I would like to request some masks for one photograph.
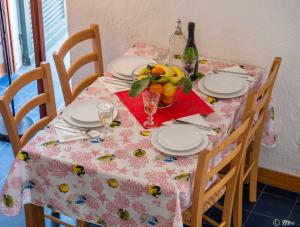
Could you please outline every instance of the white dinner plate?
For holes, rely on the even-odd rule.
[[[156,149],[161,152],[169,155],[178,156],[187,156],[195,154],[201,151],[207,147],[209,143],[209,140],[207,135],[203,134],[201,134],[202,141],[199,146],[196,147],[192,149],[183,151],[176,151],[168,149],[162,146],[158,141],[158,135],[163,128],[163,127],[153,131],[152,134],[151,138],[151,142],[155,149]]]
[[[72,117],[72,105],[77,104],[75,103],[73,104],[69,104],[71,105],[67,106],[63,112],[62,117],[63,115],[64,120],[73,125],[78,127],[87,128],[94,128],[102,126],[102,125],[98,119],[98,121],[90,122],[86,122],[77,120]],[[113,118],[114,119],[117,117],[118,111],[115,105],[114,109]],[[98,103],[102,102],[100,101],[102,100],[98,100]]]
[[[87,100],[79,101],[67,107],[68,108],[70,109],[70,116],[74,119],[78,121],[85,122],[95,122],[99,121],[99,119],[97,105],[100,103],[99,100],[93,99],[89,100]]]
[[[225,74],[219,73],[220,74],[209,75],[203,78],[203,85],[206,89],[215,93],[224,94],[229,94],[236,93],[240,91],[244,88],[244,79],[241,78],[236,76],[229,76]]]
[[[192,149],[200,145],[202,141],[202,136],[201,132],[194,127],[185,125],[177,125],[171,124],[161,129],[157,139],[158,139],[159,144],[166,148],[171,150],[178,151],[183,151]]]
[[[247,93],[249,89],[249,85],[245,80],[244,83],[244,88],[240,91],[235,93],[227,94],[223,94],[217,93],[210,91],[203,86],[203,80],[199,80],[197,86],[200,91],[201,92],[209,96],[217,98],[224,98],[222,99],[229,98],[233,98],[241,96]]]
[[[112,61],[108,66],[108,71],[117,73],[124,77],[132,77],[132,74],[133,70],[137,68],[138,66],[143,65],[150,63],[151,63],[151,60],[148,60],[140,57],[134,56],[123,56]]]

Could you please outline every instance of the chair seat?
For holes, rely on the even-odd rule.
[[[210,209],[213,205],[217,203],[225,193],[226,191],[226,186],[225,186],[222,188],[217,192],[210,198],[204,203],[203,208],[203,213]],[[183,219],[184,224],[189,225],[191,224],[191,216],[192,218],[191,211],[191,207],[190,207],[182,213]]]

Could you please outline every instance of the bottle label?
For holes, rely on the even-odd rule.
[[[184,69],[185,69],[188,74],[189,77],[191,77],[194,73],[197,61],[197,59],[192,60],[190,59],[188,60],[183,60]]]

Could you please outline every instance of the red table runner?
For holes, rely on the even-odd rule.
[[[165,122],[170,120],[179,118],[195,114],[209,114],[215,111],[210,107],[196,94],[192,91],[188,92],[190,93],[185,95],[181,89],[177,92],[177,96],[175,101],[171,107],[158,109],[157,113],[154,116],[154,121],[160,126]],[[136,98],[129,97],[128,94],[129,91],[118,92],[117,95],[118,97],[135,117],[141,125],[147,120],[147,115],[144,111],[143,101],[142,99],[142,95],[140,95]]]

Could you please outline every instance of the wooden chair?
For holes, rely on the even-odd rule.
[[[5,92],[0,98],[0,109],[15,156],[19,151],[30,139],[34,135],[40,130],[49,124],[56,116],[56,107],[50,67],[49,63],[41,63],[41,66],[17,77]],[[15,95],[25,86],[32,82],[38,80],[42,80],[44,89],[44,93],[38,95],[23,105],[14,117],[10,109],[10,104]],[[44,214],[43,207],[30,204],[25,205],[26,225],[28,227],[44,227],[45,225],[44,218],[47,217],[53,221],[66,226],[71,226],[52,216]],[[46,105],[46,116],[34,124],[26,131],[22,137],[19,136],[17,128],[24,116],[31,110],[40,105]],[[84,222],[77,219],[77,227],[85,227],[88,225]]]
[[[0,108],[3,118],[8,134],[15,156],[23,146],[28,142],[30,138],[40,130],[46,126],[50,121],[56,117],[56,107],[51,74],[50,67],[49,63],[41,63],[41,67],[35,69],[18,77],[17,77],[0,98]],[[14,117],[10,109],[10,104],[12,100],[19,90],[20,90],[25,86],[30,83],[38,80],[42,80],[44,87],[44,93],[40,94],[29,101],[17,112]],[[18,130],[17,129],[19,124],[26,114],[36,107],[45,104],[46,108],[47,116],[41,119],[30,127],[24,134],[21,138],[18,134]]]
[[[281,58],[276,57],[273,62],[267,81],[264,83],[260,89],[250,94],[246,104],[245,111],[245,116],[248,116],[250,111],[255,114],[254,120],[250,130],[250,139],[246,146],[246,152],[245,158],[242,162],[241,167],[241,173],[239,177],[238,184],[236,199],[234,207],[234,227],[240,227],[242,224],[242,211],[243,189],[243,183],[249,180],[249,200],[252,202],[256,202],[257,194],[257,187],[258,165],[259,160],[260,148],[264,127],[265,122],[268,111],[269,104],[271,99],[272,92],[278,72],[281,62]]]
[[[103,74],[103,65],[101,43],[100,38],[100,34],[98,25],[93,24],[87,29],[74,34],[67,39],[63,44],[59,51],[54,53],[53,55],[59,77],[65,101],[65,105],[70,104],[78,95],[83,89],[87,87],[94,82],[97,78]],[[69,53],[72,48],[78,44],[87,40],[92,40],[93,52],[87,54],[74,61],[72,65],[67,70],[64,61],[65,56]],[[95,74],[91,75],[87,77],[81,81],[72,89],[70,85],[70,80],[78,70],[83,66],[94,61],[95,70]]]
[[[224,227],[230,227],[231,223],[232,210],[235,192],[241,161],[245,153],[245,146],[249,137],[249,130],[253,119],[253,115],[250,115],[242,124],[239,128],[232,133],[229,137],[210,151],[206,150],[201,152],[198,157],[198,162],[195,176],[195,181],[193,193],[192,204],[190,208],[183,212],[183,216],[184,224],[189,225],[192,227],[202,227],[202,220],[204,220],[215,226]],[[223,212],[221,224],[204,214],[210,207],[214,206]],[[227,156],[213,168],[209,169],[209,165],[213,159],[226,149],[230,150]],[[218,174],[218,178],[214,184],[206,190],[205,189],[209,180],[216,176]],[[224,205],[222,207],[218,202],[223,195],[225,195]],[[224,167],[229,166],[229,168],[226,174],[219,175]],[[233,143],[237,144],[232,149],[231,146]]]

